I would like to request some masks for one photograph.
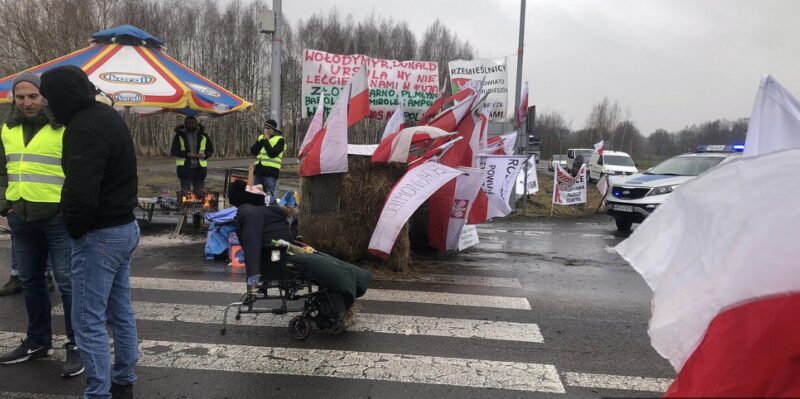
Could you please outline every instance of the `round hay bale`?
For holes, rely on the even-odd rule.
[[[300,210],[300,232],[308,244],[324,252],[348,261],[354,262],[369,258],[368,245],[388,193],[405,172],[405,165],[378,165],[371,163],[370,158],[362,156],[348,156],[349,168],[348,173],[315,176],[303,179],[301,187],[303,201]],[[407,225],[400,233],[389,260],[384,263],[385,267],[395,270],[403,270],[407,267],[410,256],[410,249]]]

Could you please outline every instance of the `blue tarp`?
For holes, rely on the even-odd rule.
[[[237,227],[235,223],[235,219],[237,208],[233,207],[213,213],[207,214],[206,217],[210,224],[208,230],[207,239],[205,247],[205,253],[206,259],[211,260],[221,256],[229,250],[229,235],[236,232]]]

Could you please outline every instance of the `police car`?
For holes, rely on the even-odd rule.
[[[669,194],[679,186],[708,170],[741,154],[744,149],[744,145],[700,145],[695,152],[675,156],[640,174],[622,177],[615,177],[610,180],[608,195],[606,199],[606,206],[608,214],[614,217],[618,231],[629,231],[633,223],[640,223],[661,204],[667,199]]]

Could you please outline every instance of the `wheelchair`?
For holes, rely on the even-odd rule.
[[[306,278],[303,266],[287,260],[287,254],[290,244],[284,241],[279,243],[274,241],[272,245],[264,248],[265,253],[269,254],[269,259],[262,259],[262,274],[261,281],[256,285],[247,285],[247,291],[241,296],[240,301],[229,304],[224,308],[222,327],[219,334],[225,335],[227,330],[227,323],[230,309],[236,308],[234,319],[240,320],[242,314],[259,314],[268,313],[276,315],[282,315],[290,313],[300,313],[289,321],[289,331],[292,337],[297,340],[304,340],[310,336],[313,322],[318,328],[329,328],[333,323],[327,315],[328,311],[331,307],[331,301],[324,286],[318,282]],[[256,307],[258,301],[270,301],[277,302],[278,306],[270,307]]]

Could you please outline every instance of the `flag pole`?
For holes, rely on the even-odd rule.
[[[523,59],[524,38],[525,22],[525,18],[526,0],[521,0],[520,16],[519,35],[517,56],[517,67],[515,97],[515,116],[519,111],[520,102]],[[527,131],[520,126],[519,128],[523,133],[525,146],[518,145],[519,148],[524,148],[524,155],[528,155],[527,147],[528,143]],[[527,183],[523,193],[523,209],[527,210]],[[527,181],[527,158],[526,160],[526,167],[524,168],[525,178]],[[518,130],[517,136],[519,141],[520,133]]]

